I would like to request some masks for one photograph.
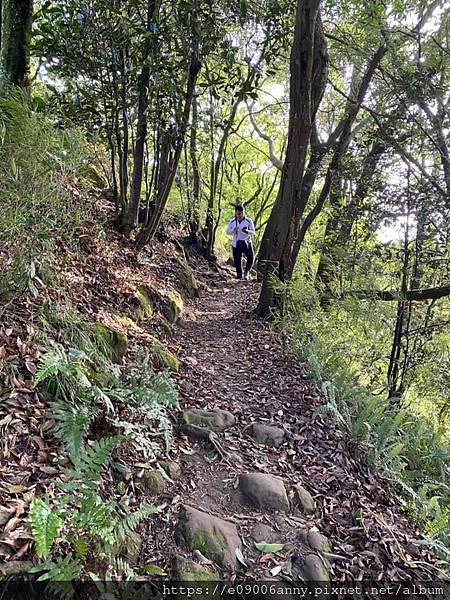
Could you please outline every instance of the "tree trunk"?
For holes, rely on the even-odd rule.
[[[192,206],[189,206],[188,217],[189,238],[194,243],[198,243],[198,236],[200,225],[200,209],[201,187],[201,177],[199,164],[197,154],[197,140],[198,118],[198,104],[197,99],[194,94],[192,105],[192,118],[190,136],[189,150],[192,172]]]
[[[275,293],[272,280],[274,276],[284,281],[291,249],[291,244],[295,231],[295,224],[299,214],[306,208],[299,203],[307,153],[315,116],[325,87],[327,55],[319,9],[321,0],[298,0],[294,36],[290,60],[290,106],[287,149],[278,196],[268,222],[261,245],[261,253],[264,258],[259,265],[263,275],[263,282],[257,312],[260,317],[267,318],[279,302],[279,295]],[[317,70],[313,73],[313,64],[317,63]]]
[[[343,197],[342,190],[342,176],[339,176],[333,184],[330,193],[330,199],[331,213],[326,224],[323,244],[316,277],[316,282],[322,285],[322,288],[329,291],[329,287],[330,283],[333,279],[338,252],[336,252],[335,240],[337,236],[340,221],[343,217],[344,208],[342,204]]]
[[[126,207],[128,200],[128,167],[129,145],[129,122],[127,108],[127,83],[126,62],[124,52],[121,52],[121,94],[120,92],[122,124],[123,142],[119,167],[121,203],[121,206]]]
[[[445,286],[423,289],[415,289],[404,292],[385,290],[350,290],[340,295],[339,298],[351,297],[364,300],[365,299],[375,299],[383,301],[397,301],[400,299],[411,301],[417,301],[436,300],[450,296],[450,284]]]
[[[179,127],[179,130],[174,152],[171,159],[166,161],[164,165],[160,164],[160,175],[158,185],[158,193],[155,208],[150,217],[149,222],[142,227],[136,240],[136,245],[139,250],[143,248],[153,237],[159,225],[161,218],[169,197],[177,170],[183,146],[185,142],[185,136],[190,117],[191,107],[194,95],[196,83],[201,66],[198,56],[198,50],[196,47],[192,54],[190,62],[184,107]]]
[[[136,138],[134,152],[134,159],[130,199],[123,217],[123,222],[122,226],[124,234],[128,237],[137,224],[138,218],[143,175],[144,157],[144,152],[147,133],[147,120],[148,96],[150,77],[150,67],[148,63],[153,41],[153,36],[151,33],[151,25],[155,18],[156,6],[156,0],[148,0],[147,9],[147,25],[146,30],[147,36],[145,42],[143,56],[143,65],[139,79],[138,88],[138,104],[136,134]]]
[[[25,88],[29,87],[29,50],[33,12],[33,0],[3,0],[1,8],[1,42],[0,65],[0,84],[2,87],[6,85],[13,85]]]
[[[238,92],[232,107],[221,137],[216,158],[212,157],[211,170],[210,192],[205,230],[206,246],[206,256],[211,259],[214,255],[214,232],[215,228],[214,219],[214,210],[220,171],[225,150],[238,109],[245,97],[246,93],[251,87],[257,72],[257,67],[249,67],[247,75]],[[262,55],[258,63],[262,61]]]

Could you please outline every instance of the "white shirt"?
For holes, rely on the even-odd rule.
[[[226,235],[233,235],[232,244],[233,247],[236,247],[238,241],[242,241],[249,242],[251,239],[251,235],[255,234],[255,230],[254,225],[251,219],[244,217],[242,221],[238,221],[237,217],[233,217],[229,222],[226,231]],[[242,230],[247,226],[247,234]],[[233,233],[233,231],[237,226],[237,233]]]

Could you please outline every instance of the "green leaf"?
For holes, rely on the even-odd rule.
[[[88,545],[87,543],[84,539],[80,538],[76,538],[73,543],[75,551],[77,558],[83,560],[86,558],[88,551]]]
[[[56,435],[62,440],[67,450],[72,461],[76,462],[80,458],[80,454],[84,451],[84,434],[92,418],[87,412],[84,407],[79,407],[72,403],[59,400],[51,404],[51,416],[56,420],[55,431]]]
[[[39,498],[36,498],[32,501],[29,515],[30,525],[35,543],[36,553],[39,558],[43,558],[47,557],[57,536],[62,528],[63,522],[57,511],[51,508],[47,502]]]
[[[15,180],[16,179],[18,178],[18,169],[17,164],[14,158],[15,157],[11,157],[10,161],[11,169]]]
[[[162,576],[166,576],[167,574],[165,571],[156,565],[149,564],[142,567],[142,569],[141,569],[145,574]]]
[[[275,553],[281,551],[285,545],[281,544],[274,543],[258,542],[260,543],[255,543],[255,545],[256,549],[264,553]]]

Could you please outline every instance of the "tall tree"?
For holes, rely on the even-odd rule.
[[[1,15],[1,41],[0,64],[0,86],[13,85],[23,87],[28,86],[30,52],[29,52],[33,11],[33,0],[2,0],[0,11]]]
[[[261,245],[261,251],[265,258],[264,264],[259,264],[264,277],[257,314],[266,318],[277,300],[271,278],[278,277],[282,282],[289,263],[298,211],[303,212],[304,207],[299,206],[303,177],[312,129],[317,111],[325,89],[327,72],[327,51],[320,14],[320,0],[298,0],[294,36],[290,60],[290,105],[287,149],[280,186],[276,202],[269,219]]]
[[[131,231],[137,224],[141,194],[144,165],[144,151],[147,134],[148,93],[150,80],[150,70],[149,57],[153,43],[152,29],[156,24],[156,18],[157,4],[155,0],[148,0],[147,7],[146,35],[142,60],[142,68],[139,79],[138,86],[138,102],[136,136],[136,140],[134,150],[134,161],[131,188],[131,197],[123,216],[123,230],[126,235],[130,235]]]

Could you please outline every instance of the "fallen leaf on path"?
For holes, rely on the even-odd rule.
[[[272,543],[260,542],[255,542],[255,546],[257,550],[266,554],[275,553],[280,551],[284,548],[283,544]]]
[[[244,557],[240,548],[236,548],[235,551],[235,553],[236,557],[241,564],[245,567],[247,567],[248,566],[245,561]]]

